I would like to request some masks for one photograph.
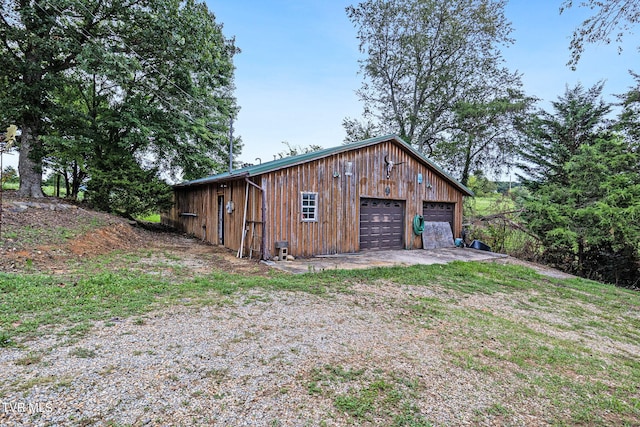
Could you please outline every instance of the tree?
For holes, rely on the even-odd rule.
[[[467,100],[458,101],[453,108],[454,120],[449,139],[443,141],[439,144],[437,156],[441,162],[447,162],[449,167],[457,170],[461,184],[467,185],[472,169],[489,169],[498,172],[512,165],[513,159],[517,152],[521,129],[527,115],[534,100],[521,92],[510,89],[483,87],[474,94],[466,94]]]
[[[535,190],[538,185],[550,182],[554,182],[563,185],[569,184],[564,166],[582,145],[593,143],[608,127],[606,116],[611,110],[611,105],[602,100],[602,91],[605,83],[601,82],[586,90],[580,83],[573,88],[566,88],[565,94],[556,101],[552,102],[553,113],[541,110],[525,126],[527,140],[520,150],[520,156],[523,161],[518,166],[525,174],[520,174],[519,179],[531,190]]]
[[[0,52],[12,59],[9,67],[0,68],[0,76],[9,104],[8,115],[16,118],[22,130],[20,153],[20,193],[40,198],[43,160],[58,168],[73,168],[78,181],[82,179],[80,172],[100,168],[100,157],[113,151],[132,156],[141,165],[145,163],[187,177],[216,169],[225,151],[220,146],[227,134],[229,118],[236,114],[233,96],[233,56],[237,51],[232,40],[224,39],[220,26],[204,4],[191,0],[116,0],[111,2],[54,0],[44,3],[31,0],[1,0],[3,27],[0,31]]]
[[[170,187],[160,176],[159,170],[155,168],[146,169],[140,166],[139,162],[133,157],[120,154],[103,159],[103,167],[93,172],[87,186],[86,200],[93,208],[113,212],[132,219],[138,216],[143,216],[155,212],[168,210],[172,203],[172,192]]]
[[[640,150],[640,75],[632,72],[631,73],[636,82],[635,87],[631,87],[626,93],[618,96],[621,101],[622,110],[617,124],[616,125],[616,130],[622,133],[629,142],[634,146],[636,150]]]
[[[286,141],[281,142],[286,146],[286,150],[282,151],[277,154],[278,158],[282,159],[283,158],[319,151],[323,149],[323,147],[318,145],[312,144],[306,147],[304,147],[297,145],[292,145]]]
[[[488,179],[484,174],[483,170],[476,170],[470,177],[467,184],[469,188],[473,191],[474,195],[478,197],[487,197],[496,192],[497,188],[496,184]]]
[[[452,132],[458,129],[454,109],[465,103],[476,103],[475,93],[486,92],[491,88],[518,89],[521,84],[518,76],[501,66],[502,59],[499,47],[513,42],[509,37],[511,28],[504,15],[505,0],[457,0],[444,3],[432,0],[367,0],[347,9],[347,14],[357,29],[361,52],[367,56],[360,63],[365,80],[358,94],[365,107],[364,120],[373,122],[380,131],[397,134],[426,154],[439,160],[445,166],[452,163],[451,145],[444,147],[445,142],[451,143]],[[351,129],[372,129],[371,125],[357,125],[351,121],[347,123]],[[491,99],[500,99],[503,95],[494,95]],[[463,175],[459,169],[456,175]]]
[[[20,177],[20,194],[41,197],[43,147],[40,136],[47,131],[50,104],[49,93],[63,83],[65,71],[75,66],[78,58],[87,46],[91,45],[90,41],[107,36],[106,27],[109,17],[118,22],[119,15],[129,7],[136,7],[135,2],[109,2],[89,1],[84,4],[65,0],[42,2],[26,0],[1,0],[0,5],[0,53],[5,60],[0,70],[0,81],[3,85],[0,96],[4,96],[3,105],[7,106],[7,115],[15,120],[21,130],[19,167]]]
[[[346,132],[346,136],[343,142],[345,144],[362,141],[371,138],[378,136],[379,134],[378,126],[371,121],[363,123],[357,119],[346,117],[343,121],[342,125]]]
[[[603,42],[610,45],[612,39],[612,32],[615,41],[618,45],[618,51],[622,52],[621,44],[625,33],[630,31],[632,25],[640,23],[640,4],[635,0],[585,0],[580,2],[580,6],[589,8],[596,11],[594,15],[586,19],[574,32],[570,43],[571,59],[568,64],[575,70],[587,43]],[[574,0],[564,0],[560,8],[560,14],[573,6]]]
[[[580,84],[571,89],[567,88],[565,94],[553,103],[554,113],[540,111],[528,128],[529,141],[522,151],[524,161],[520,166],[528,175],[521,180],[530,193],[522,202],[524,209],[523,217],[529,230],[540,239],[544,247],[544,257],[547,261],[575,274],[628,286],[636,285],[640,270],[640,228],[637,223],[640,216],[640,153],[632,141],[614,127],[606,118],[612,107],[601,99],[603,84],[599,83],[586,91]]]
[[[624,286],[637,286],[640,282],[640,157],[620,136],[608,135],[580,145],[562,166],[568,185],[552,180],[540,184],[525,203],[525,219],[530,230],[540,238],[545,248],[545,258],[559,267],[579,275],[597,280],[601,280]]]

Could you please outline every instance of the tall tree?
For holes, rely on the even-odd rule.
[[[68,0],[56,0],[45,2],[30,0],[1,0],[0,5],[0,54],[5,60],[0,70],[0,81],[3,85],[0,95],[7,110],[6,114],[16,122],[21,129],[19,166],[20,180],[20,194],[41,198],[43,145],[39,137],[48,130],[51,103],[48,95],[65,82],[64,72],[76,66],[78,58],[93,39],[107,37],[106,26],[110,19],[118,20],[120,14],[130,7],[136,7],[136,1],[105,2],[95,1],[80,2]]]
[[[544,182],[537,186],[531,196],[524,204],[525,210],[524,217],[530,230],[539,237],[545,248],[545,258],[552,263],[575,274],[624,286],[638,286],[640,282],[640,197],[640,154],[632,149],[623,138],[613,135],[605,135],[579,146],[560,168],[566,178],[566,184],[553,180]]]
[[[636,286],[640,271],[640,228],[637,223],[640,215],[640,153],[632,139],[606,118],[612,107],[601,98],[603,84],[599,83],[588,90],[579,85],[573,88],[567,88],[565,94],[553,103],[554,113],[540,111],[529,127],[529,142],[522,151],[524,162],[519,166],[528,174],[523,178],[523,184],[532,193],[523,203],[524,211],[523,216],[531,232],[539,237],[544,247],[546,260],[575,274],[628,286]],[[632,103],[630,94],[627,98]]]
[[[619,119],[615,129],[622,133],[626,138],[632,144],[636,150],[640,150],[640,74],[631,72],[631,74],[635,80],[635,86],[630,88],[626,93],[618,96],[621,101],[622,110]]]
[[[478,170],[501,172],[506,167],[511,167],[517,153],[521,130],[534,100],[519,91],[507,88],[481,86],[478,90],[467,93],[464,100],[458,101],[453,107],[454,120],[449,138],[439,144],[437,156],[441,162],[446,162],[457,171],[461,183],[467,185],[471,172]]]
[[[575,69],[579,61],[587,43],[591,44],[599,42],[610,44],[613,37],[618,46],[618,51],[622,51],[621,44],[625,33],[629,32],[632,26],[640,23],[640,4],[635,0],[585,0],[580,2],[580,6],[589,8],[594,11],[593,15],[582,22],[580,26],[574,31],[570,44],[571,58],[568,65]],[[573,6],[574,0],[564,0],[560,8],[561,13]]]
[[[566,88],[565,94],[556,101],[552,102],[553,112],[541,110],[531,120],[526,126],[527,141],[520,150],[520,155],[523,161],[519,164],[519,168],[525,172],[518,177],[533,191],[540,184],[553,181],[562,184],[568,184],[566,173],[564,165],[577,151],[584,144],[589,145],[605,132],[608,126],[606,116],[611,110],[611,105],[602,100],[603,81],[588,89],[579,84],[572,88]]]
[[[368,0],[347,8],[347,14],[357,29],[361,52],[366,55],[360,65],[365,79],[362,87],[358,93],[365,106],[364,120],[373,121],[380,130],[398,134],[427,155],[439,157],[443,164],[449,163],[441,144],[450,140],[451,132],[456,127],[455,106],[463,102],[474,102],[472,94],[481,85],[518,89],[520,85],[518,76],[505,70],[499,47],[513,42],[509,37],[511,27],[504,15],[505,0],[453,0],[445,2],[430,0]],[[351,129],[359,128],[350,121]]]
[[[0,70],[0,81],[5,81],[7,98],[11,103],[10,115],[16,118],[22,129],[20,158],[21,194],[37,197],[42,195],[40,188],[43,160],[82,162],[96,170],[106,167],[100,160],[108,156],[134,156],[140,166],[148,162],[148,168],[159,167],[189,176],[214,169],[226,150],[220,147],[222,139],[226,139],[229,118],[236,114],[233,96],[233,56],[237,51],[232,40],[224,39],[220,26],[204,4],[191,0],[128,0],[101,1],[53,0],[46,2],[31,0],[2,0],[3,29],[1,50],[12,57],[12,66]]]

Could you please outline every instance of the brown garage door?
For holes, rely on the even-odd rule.
[[[398,201],[375,199],[361,199],[360,212],[360,250],[389,249],[399,249],[403,248],[404,202]]]
[[[425,222],[449,222],[453,232],[454,226],[454,219],[455,205],[452,203],[446,203],[424,202],[423,205],[423,216]]]

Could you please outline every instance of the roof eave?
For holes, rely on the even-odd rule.
[[[392,134],[368,139],[353,143],[321,150],[316,152],[304,153],[299,155],[276,160],[262,164],[250,166],[242,169],[182,183],[174,185],[174,188],[180,188],[210,184],[214,183],[231,181],[248,177],[256,176],[282,169],[295,166],[345,152],[359,149],[385,141],[393,140],[411,153],[418,159],[436,171],[441,177],[450,182],[466,195],[470,196],[474,196],[472,191],[454,178],[397,135]]]

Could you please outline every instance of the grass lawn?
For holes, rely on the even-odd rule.
[[[456,263],[442,265],[384,268],[350,271],[329,271],[293,276],[275,272],[265,276],[238,275],[220,271],[197,275],[175,268],[175,275],[166,279],[157,273],[166,267],[166,260],[137,271],[134,267],[145,254],[115,254],[77,269],[65,277],[34,274],[0,274],[0,347],[20,346],[44,334],[56,333],[71,338],[89,333],[95,321],[135,316],[187,301],[192,305],[222,304],[250,289],[259,288],[267,292],[304,292],[332,299],[335,295],[358,294],[354,285],[361,283],[389,287],[428,287],[434,290],[434,297],[405,296],[402,322],[439,334],[444,357],[450,366],[467,370],[499,387],[502,382],[514,377],[523,384],[515,395],[495,394],[493,403],[477,417],[491,416],[508,424],[514,407],[523,406],[531,399],[547,402],[551,425],[640,425],[640,358],[631,351],[640,340],[640,293],[580,279],[563,280],[544,277],[527,268],[486,263]],[[326,366],[316,369],[305,385],[310,395],[332,400],[334,408],[354,425],[373,422],[377,425],[432,425],[417,409],[420,386],[414,379],[394,377],[393,373]],[[130,267],[112,268],[117,258],[124,263]],[[473,301],[487,301],[486,307],[467,303]],[[388,302],[380,301],[381,311]]]

